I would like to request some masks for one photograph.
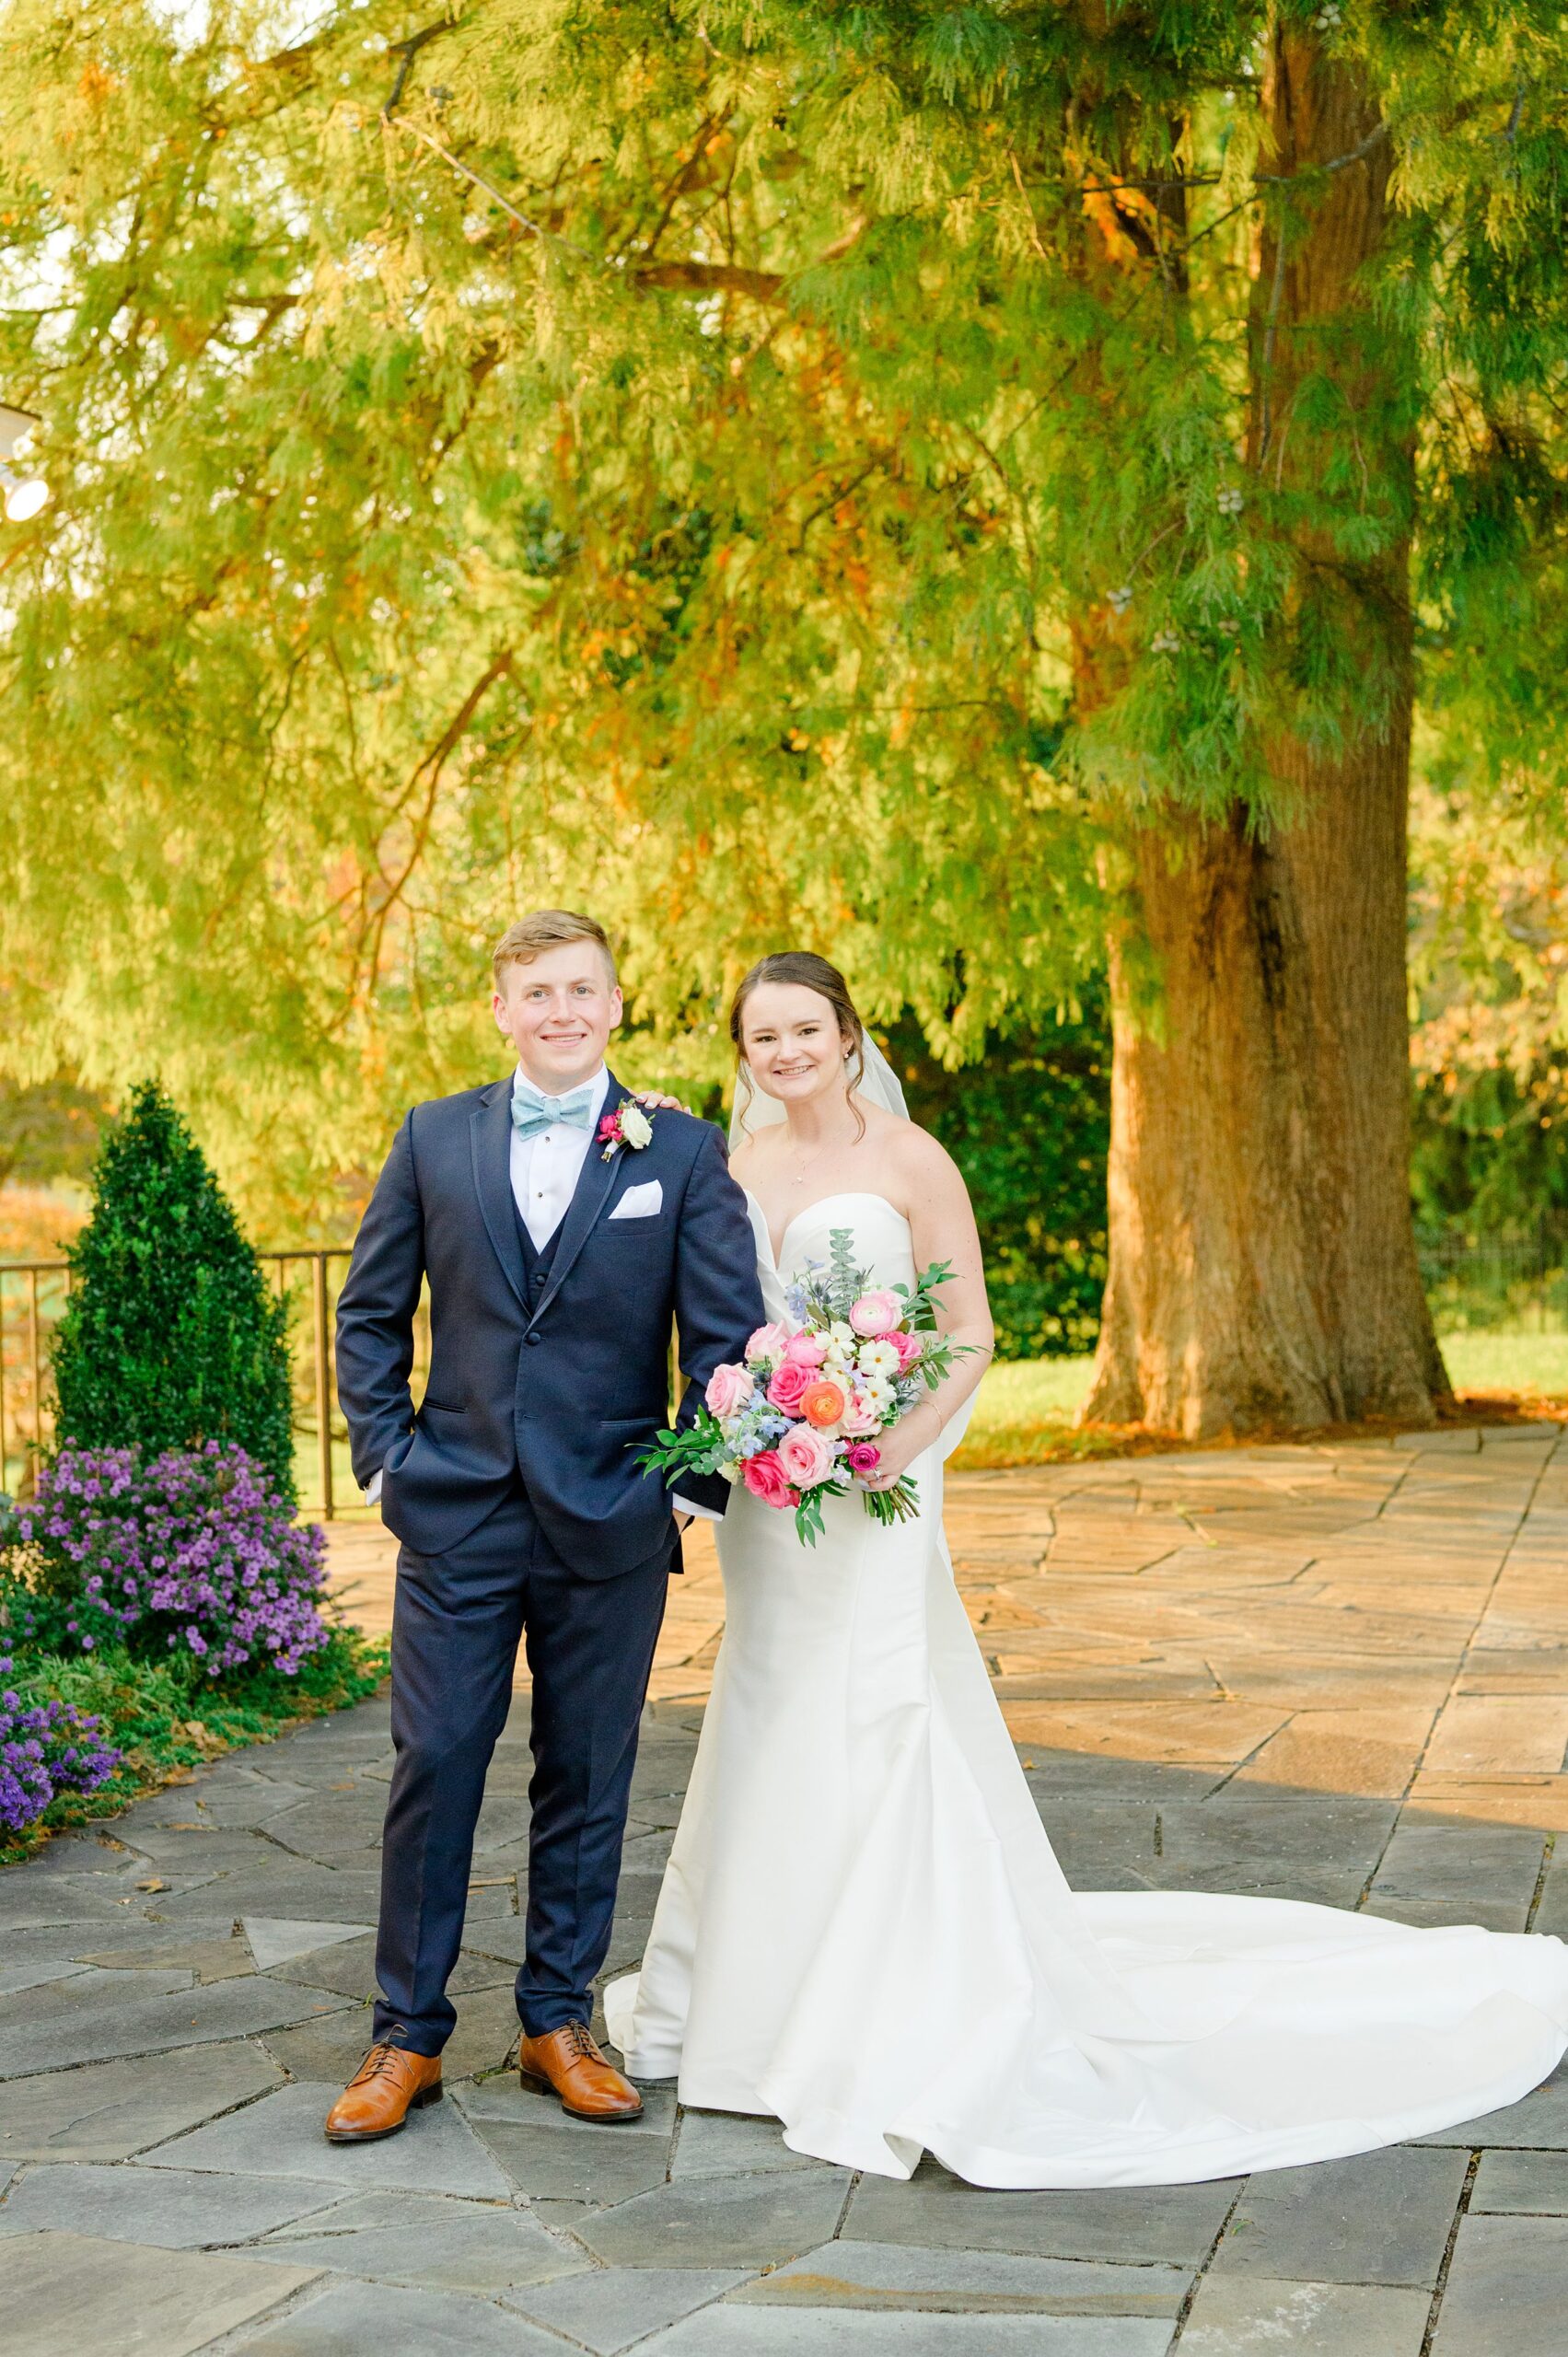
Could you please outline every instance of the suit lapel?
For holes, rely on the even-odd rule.
[[[510,1162],[512,1128],[510,1109],[511,1077],[496,1083],[482,1097],[471,1118],[470,1135],[474,1181],[484,1225],[506,1279],[520,1305],[527,1309],[526,1279],[511,1189]]]
[[[607,1161],[596,1138],[592,1140],[561,1228],[547,1285],[529,1323],[536,1322],[555,1297],[608,1203],[626,1157],[626,1149],[619,1146]],[[608,1112],[617,1109],[625,1093],[611,1073],[603,1109]]]

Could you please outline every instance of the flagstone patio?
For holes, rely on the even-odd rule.
[[[16,2357],[416,2357],[824,2352],[824,2357],[1558,2357],[1568,2342],[1568,2071],[1508,2113],[1367,2158],[1204,2187],[1090,2194],[981,2193],[927,2165],[907,2187],[801,2161],[767,2123],[680,2111],[666,2088],[633,2129],[575,2128],[506,2075],[527,1822],[526,1693],[496,1758],[479,1835],[446,2103],[377,2147],[329,2147],[319,2117],[367,2040],[379,1824],[389,1762],[385,1701],[240,1755],[0,1876],[0,2319]],[[1042,1815],[1074,1879],[1084,1887],[1222,1888],[1288,1893],[1423,1922],[1568,1932],[1568,1863],[1554,1856],[1568,1804],[1568,1440],[1551,1424],[1313,1448],[1244,1449],[955,1478],[947,1504],[958,1575]],[[699,1728],[723,1615],[714,1556],[703,1533],[671,1604],[639,1764],[611,1970],[639,1955]],[[359,1618],[385,1626],[392,1590],[390,1545],[371,1520],[333,1527],[333,1573]]]

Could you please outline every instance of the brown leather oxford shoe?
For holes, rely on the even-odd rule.
[[[576,2022],[533,2038],[524,2034],[519,2048],[519,2076],[524,2089],[540,2093],[552,2090],[570,2117],[606,2124],[634,2119],[643,2114],[643,2101],[635,2087],[605,2058],[584,2023]]]
[[[372,2045],[354,2076],[327,2115],[324,2131],[329,2141],[339,2142],[375,2141],[398,2132],[404,2127],[410,2110],[440,2101],[443,2093],[440,2058],[422,2056],[389,2041]]]

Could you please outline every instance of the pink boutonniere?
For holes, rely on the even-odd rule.
[[[617,1109],[602,1116],[596,1134],[602,1146],[602,1159],[608,1162],[621,1146],[633,1150],[643,1150],[651,1141],[653,1132],[651,1116],[632,1098],[623,1098]]]

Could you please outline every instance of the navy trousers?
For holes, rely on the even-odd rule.
[[[654,1557],[614,1579],[580,1579],[555,1554],[540,1531],[519,1484],[516,1493],[451,1553],[430,1558],[401,1549],[393,1615],[391,1729],[396,1756],[385,1827],[377,1968],[380,1990],[374,2031],[426,2056],[440,2052],[457,2019],[445,1990],[460,1948],[474,1835],[489,1760],[508,1715],[518,1637],[525,1636],[532,1685],[529,1864],[525,1957],[516,1987],[523,2029],[536,2036],[592,2015],[590,1986],[608,1952],[639,1720],[666,1599],[674,1538]]]

